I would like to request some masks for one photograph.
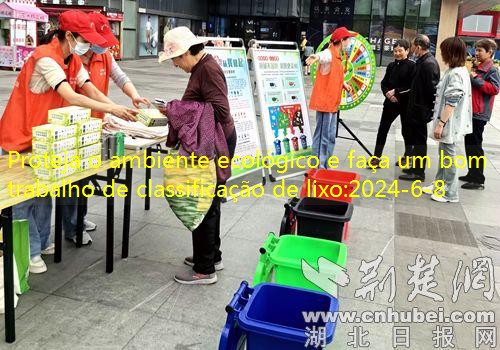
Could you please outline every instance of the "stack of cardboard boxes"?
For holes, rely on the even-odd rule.
[[[32,132],[33,140],[32,145],[33,153],[38,156],[43,157],[44,161],[35,168],[35,172],[38,178],[45,180],[55,181],[73,174],[99,165],[101,149],[102,120],[90,117],[91,113],[90,109],[71,106],[48,111],[48,124],[43,125],[33,128]]]

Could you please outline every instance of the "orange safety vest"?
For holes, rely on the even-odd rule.
[[[67,66],[64,62],[63,53],[58,38],[53,38],[50,44],[38,46],[24,65],[16,80],[14,87],[0,122],[0,148],[6,151],[23,151],[31,148],[32,138],[32,128],[41,125],[46,124],[48,120],[48,111],[51,109],[59,108],[69,105],[56,91],[51,88],[46,93],[36,94],[30,91],[30,82],[37,60],[43,57],[49,57],[55,60],[65,72],[67,81],[74,90],[77,86],[77,76],[82,66],[80,58],[75,54],[73,54]]]
[[[92,83],[97,89],[107,96],[109,89],[109,83],[112,66],[112,57],[110,52],[106,52],[103,54],[93,54],[88,64],[83,66],[87,69]],[[92,111],[92,117],[103,118],[105,113],[94,111]]]
[[[332,61],[330,64],[330,69],[329,73],[322,75],[318,67],[316,78],[311,96],[309,107],[310,109],[322,112],[337,112],[341,99],[344,80],[344,72],[339,51],[335,47],[334,45],[330,45],[329,49],[332,56]]]

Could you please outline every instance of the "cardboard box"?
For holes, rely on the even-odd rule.
[[[94,132],[96,133],[86,134],[77,137],[77,147],[85,147],[91,145],[92,145],[101,141],[101,133],[99,132]]]
[[[69,164],[74,163],[79,164],[80,160],[77,149],[66,151],[58,154],[48,155],[47,157],[41,156],[37,156],[33,157],[32,162],[34,167],[37,168],[43,167],[48,169],[51,168],[56,168],[69,163]]]
[[[66,165],[60,167],[51,169],[47,169],[42,167],[34,169],[35,173],[37,177],[43,180],[52,181],[56,181],[71,175],[77,172],[79,168]]]
[[[57,125],[49,124],[38,126],[32,128],[32,135],[33,139],[38,140],[49,142],[53,142],[74,137],[76,136],[77,129],[76,125],[66,126]]]
[[[33,153],[39,155],[48,154],[50,155],[62,153],[69,150],[75,149],[77,146],[77,140],[74,136],[73,138],[64,139],[59,141],[54,142],[50,142],[39,140],[33,140],[32,145]]]
[[[101,142],[99,142],[89,146],[80,148],[78,150],[78,155],[81,159],[88,158],[95,156],[100,156],[101,154]]]
[[[73,125],[77,123],[82,121],[89,120],[91,115],[91,110],[87,108],[72,106],[65,107],[51,110],[48,111],[48,122],[51,124],[68,126]]]
[[[97,118],[92,118],[90,119],[85,121],[81,121],[76,124],[78,136],[79,135],[89,134],[92,133],[101,132],[102,130],[102,120]]]
[[[98,168],[101,164],[101,157],[100,155],[96,155],[89,158],[81,159],[80,161],[80,165],[79,170],[82,171],[90,169],[94,169]]]
[[[164,126],[168,125],[168,118],[161,113],[158,109],[138,109],[139,113],[137,115],[138,121],[149,127],[154,126]]]

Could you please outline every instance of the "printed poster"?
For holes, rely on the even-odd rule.
[[[299,52],[294,50],[253,49],[253,56],[257,85],[259,93],[259,100],[264,129],[267,152],[275,156],[286,156],[287,160],[299,156],[308,156],[312,154],[312,135],[309,122],[308,112],[302,77],[302,69]]]
[[[233,167],[232,174],[233,178],[257,169],[257,161],[256,157],[262,155],[262,151],[260,141],[253,97],[253,91],[249,76],[249,69],[245,49],[241,48],[219,47],[206,47],[205,51],[212,55],[224,71],[228,88],[228,98],[230,106],[230,111],[234,121],[237,134],[237,143],[235,152],[235,156],[240,156],[233,163],[239,167]],[[255,161],[245,161],[245,166],[241,166],[241,157],[252,157]],[[256,166],[250,167],[252,163]]]

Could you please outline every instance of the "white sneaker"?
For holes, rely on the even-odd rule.
[[[39,255],[30,259],[29,272],[35,274],[39,274],[43,273],[47,271],[47,267],[40,255]]]
[[[423,187],[422,188],[423,193],[431,195],[434,193],[434,188],[435,190],[434,184],[433,184]]]
[[[84,229],[88,232],[95,231],[97,227],[98,226],[94,223],[86,219],[84,219]]]
[[[51,243],[47,248],[41,251],[41,254],[44,255],[54,255],[55,253],[55,244],[53,243]]]
[[[459,198],[451,200],[444,197],[440,197],[433,194],[431,197],[432,200],[442,203],[457,203],[459,202]]]
[[[88,233],[87,231],[83,231],[82,238],[82,245],[90,245],[92,242],[92,238]],[[73,242],[76,244],[77,243],[76,238],[76,234],[73,238]]]

